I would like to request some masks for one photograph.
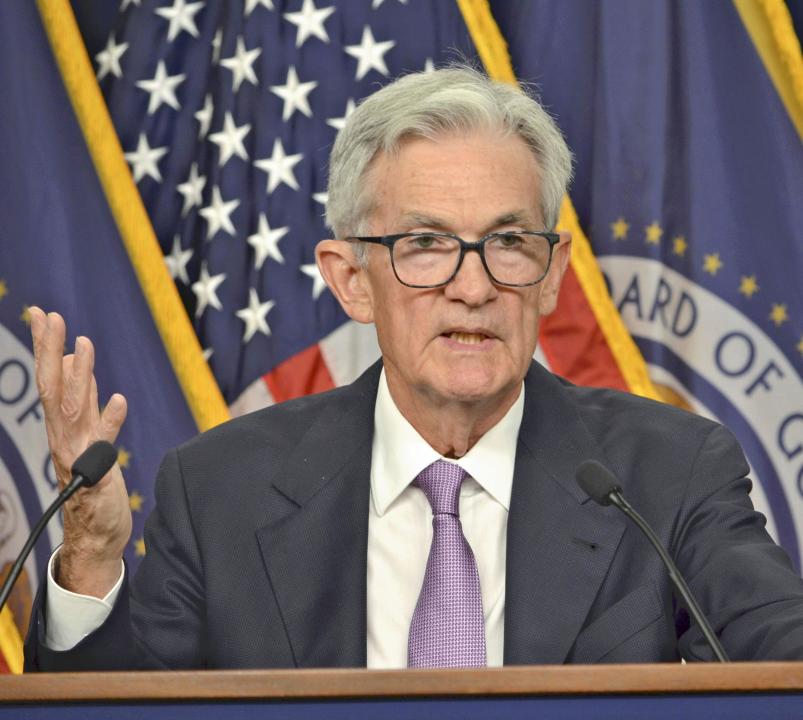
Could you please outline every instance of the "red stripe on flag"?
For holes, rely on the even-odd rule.
[[[552,371],[576,384],[612,388],[625,391],[629,389],[571,266],[566,271],[560,293],[557,310],[541,320],[539,342]]]
[[[334,382],[321,353],[317,343],[285,361],[262,377],[276,403],[294,398],[335,388]]]
[[[0,651],[0,674],[10,674],[11,672],[9,665],[3,653]]]

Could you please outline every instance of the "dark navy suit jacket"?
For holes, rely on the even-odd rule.
[[[508,525],[504,656],[505,664],[550,663],[651,662],[712,658],[700,633],[674,595],[667,574],[644,537],[613,508],[597,506],[575,483],[576,466],[585,459],[596,459],[616,473],[627,497],[652,525],[681,570],[733,659],[803,659],[803,585],[783,551],[772,543],[748,497],[747,465],[735,440],[722,426],[669,407],[613,391],[571,386],[534,364],[525,379],[525,407],[518,443]],[[156,483],[157,506],[146,525],[147,554],[134,580],[127,581],[107,622],[71,651],[53,652],[44,647],[46,583],[42,583],[26,645],[26,668],[40,670],[209,667],[220,668],[364,666],[366,662],[366,563],[374,403],[380,370],[378,363],[350,386],[276,406],[229,422],[202,435],[166,455]]]

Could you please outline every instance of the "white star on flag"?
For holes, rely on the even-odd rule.
[[[244,79],[256,86],[258,83],[256,75],[252,66],[257,57],[261,54],[262,49],[258,47],[251,50],[246,50],[242,36],[237,38],[237,44],[234,56],[221,60],[220,64],[231,71],[233,75],[233,89],[236,93]]]
[[[269,10],[274,10],[272,0],[246,0],[245,7],[245,17],[248,17],[254,10],[258,6],[263,6]]]
[[[110,73],[116,77],[122,77],[122,72],[120,64],[120,59],[130,45],[127,43],[116,44],[113,34],[111,35],[104,50],[100,52],[95,56],[98,66],[97,81],[102,80],[106,75]]]
[[[186,0],[174,0],[173,6],[169,7],[158,8],[153,12],[169,21],[168,36],[168,41],[172,42],[182,30],[197,38],[199,34],[195,22],[194,17],[204,6],[204,1],[187,3]]]
[[[286,155],[282,142],[277,138],[274,143],[271,157],[255,161],[254,166],[268,173],[267,194],[272,193],[280,183],[285,183],[293,189],[298,191],[299,187],[292,168],[303,159],[303,154]]]
[[[387,77],[389,72],[384,60],[384,55],[396,45],[395,41],[387,41],[377,42],[374,38],[370,27],[366,25],[363,30],[362,38],[359,45],[344,46],[344,51],[358,60],[358,64],[355,79],[360,80],[373,68]]]
[[[157,161],[168,152],[168,147],[150,148],[145,133],[140,133],[136,150],[124,154],[125,159],[132,165],[132,170],[135,182],[138,183],[141,179],[147,175],[158,182],[162,182],[162,177],[158,168]]]
[[[288,233],[290,227],[284,227],[272,229],[270,227],[265,214],[261,212],[258,223],[258,231],[247,238],[247,242],[254,248],[255,258],[255,269],[260,270],[266,258],[270,257],[282,264],[285,262],[282,254],[278,247],[278,241]]]
[[[185,284],[189,284],[189,278],[186,267],[193,254],[193,249],[182,250],[180,237],[177,233],[174,237],[172,248],[170,254],[164,257],[170,275],[174,280],[178,278]]]
[[[221,131],[214,133],[209,136],[210,141],[218,145],[220,154],[219,159],[219,164],[222,168],[232,156],[236,155],[244,160],[248,160],[248,156],[243,143],[244,138],[250,130],[251,126],[249,123],[239,127],[235,125],[232,114],[227,112],[224,119],[224,126]]]
[[[378,8],[383,4],[384,0],[373,0],[372,5],[372,9],[376,9]],[[407,4],[407,0],[398,0],[401,4],[405,5]]]
[[[208,305],[218,310],[222,310],[222,305],[217,295],[217,289],[226,277],[225,273],[213,276],[209,275],[206,260],[202,264],[199,279],[190,287],[196,296],[197,302],[195,314],[196,318],[200,317]]]
[[[319,203],[325,207],[326,203],[328,199],[328,192],[319,192],[312,194],[313,200]]]
[[[267,336],[270,336],[271,331],[266,320],[267,313],[275,306],[275,301],[271,300],[261,303],[255,289],[251,288],[249,291],[249,301],[248,306],[235,312],[236,316],[244,321],[245,325],[243,339],[243,344],[247,343],[258,331]]]
[[[356,105],[353,99],[349,98],[347,101],[345,111],[343,116],[339,118],[331,118],[327,120],[327,124],[339,131],[342,130],[345,125],[346,121],[355,109]]]
[[[294,66],[290,66],[287,75],[286,84],[282,85],[270,86],[270,90],[284,100],[282,120],[287,121],[297,109],[309,118],[312,115],[307,96],[319,83],[313,81],[300,83]]]
[[[211,240],[218,231],[222,229],[229,235],[234,236],[236,233],[234,226],[230,218],[231,213],[240,205],[240,199],[235,199],[228,201],[223,201],[219,187],[215,186],[212,190],[212,199],[210,204],[199,211],[199,214],[208,222],[207,235],[207,240]]]
[[[313,0],[304,0],[300,11],[284,13],[284,18],[298,27],[296,42],[296,47],[300,48],[307,39],[313,35],[323,41],[329,43],[329,37],[324,25],[327,18],[335,11],[335,7],[316,8]]]
[[[152,80],[144,80],[136,82],[136,86],[150,93],[148,109],[148,115],[152,114],[162,104],[166,104],[179,111],[180,107],[175,94],[175,88],[187,77],[183,74],[179,74],[174,76],[168,76],[164,61],[160,61],[157,66],[156,74]]]
[[[187,181],[178,185],[177,190],[184,198],[184,202],[182,210],[182,218],[193,206],[199,206],[202,202],[202,191],[205,185],[206,177],[198,175],[198,168],[197,163],[192,163],[190,170],[190,175]]]
[[[312,299],[316,301],[326,287],[327,287],[325,282],[316,263],[301,265],[300,268],[301,272],[313,279],[312,294]]]
[[[208,132],[211,122],[214,110],[214,108],[211,94],[206,94],[203,108],[194,113],[194,117],[199,121],[199,139],[202,139]]]
[[[133,3],[135,6],[139,6],[141,0],[123,0],[123,3],[120,9],[122,11],[126,9],[129,5]]]

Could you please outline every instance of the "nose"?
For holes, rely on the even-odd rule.
[[[450,283],[445,286],[444,291],[447,298],[461,301],[471,306],[480,306],[497,295],[498,289],[486,271],[479,253],[475,251],[467,251],[457,273]]]

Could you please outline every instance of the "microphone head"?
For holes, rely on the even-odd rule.
[[[605,506],[611,503],[610,496],[611,492],[620,492],[621,490],[613,473],[600,463],[594,460],[587,460],[580,464],[576,472],[576,480],[579,486],[598,504]]]
[[[101,480],[112,467],[118,458],[118,451],[111,443],[104,441],[96,441],[85,450],[75,461],[71,469],[73,477],[79,475],[85,478],[83,487],[91,487]]]

